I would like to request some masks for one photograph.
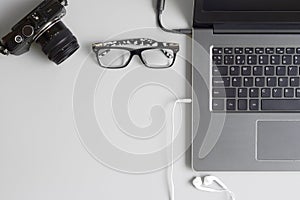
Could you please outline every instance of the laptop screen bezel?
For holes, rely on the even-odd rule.
[[[203,4],[204,0],[195,0],[194,7],[194,17],[193,24],[194,28],[209,27],[213,27],[214,24],[300,24],[300,11],[204,11]]]

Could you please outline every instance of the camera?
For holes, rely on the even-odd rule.
[[[75,51],[79,49],[79,45],[76,38],[69,29],[65,26],[61,20],[66,14],[66,10],[65,8],[68,4],[67,0],[45,0],[13,27],[11,32],[2,38],[2,41],[0,41],[0,53],[5,54],[21,55],[29,51],[31,44],[34,42],[38,43],[42,47],[42,51],[47,55],[49,59],[58,65],[60,64],[72,55]]]

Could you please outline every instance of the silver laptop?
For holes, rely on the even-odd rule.
[[[193,118],[193,133],[192,162],[193,169],[198,171],[300,171],[300,18],[300,0],[195,0],[194,22],[193,67],[193,87],[194,91]]]

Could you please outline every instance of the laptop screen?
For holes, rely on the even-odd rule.
[[[297,26],[296,28],[300,30],[300,0],[195,0],[194,17],[194,28],[199,28],[212,27],[216,24],[281,24]]]
[[[203,10],[206,11],[300,11],[300,0],[204,0],[203,3]]]

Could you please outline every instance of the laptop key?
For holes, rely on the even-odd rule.
[[[223,50],[222,48],[213,48],[213,53],[214,55],[218,54],[222,54]]]
[[[261,91],[261,97],[266,98],[270,98],[271,96],[271,89],[269,88],[262,88]]]
[[[248,103],[247,99],[241,99],[239,100],[238,101],[238,110],[244,111],[248,109]]]
[[[253,78],[251,77],[245,77],[244,80],[244,86],[247,87],[253,87],[254,83],[253,85]]]
[[[258,98],[259,96],[259,89],[257,88],[251,88],[249,92],[249,96],[252,98]]]
[[[269,63],[269,56],[267,55],[263,55],[259,56],[259,64],[262,65],[268,65]]]
[[[282,77],[278,78],[278,85],[281,87],[287,87],[289,85],[289,81],[287,77]]]
[[[239,65],[244,65],[246,63],[246,59],[245,55],[237,55],[235,59],[236,64]]]
[[[236,110],[236,100],[234,99],[228,99],[227,102],[226,106],[227,110],[233,111]]]
[[[291,76],[297,76],[298,74],[298,67],[296,66],[289,66],[288,69],[288,75]]]
[[[216,87],[226,87],[230,86],[230,77],[213,77],[213,81],[211,82],[213,82],[213,86]]]
[[[242,69],[242,74],[243,76],[247,76],[251,75],[251,67],[249,66],[243,66]]]
[[[223,111],[225,109],[224,100],[222,99],[214,99],[212,103],[212,109],[215,110]]]
[[[255,86],[258,87],[264,87],[265,85],[265,78],[263,77],[259,77],[255,78]]]
[[[281,61],[281,59],[280,55],[272,55],[270,58],[270,63],[273,65],[279,65]]]
[[[289,47],[290,48],[286,48],[286,54],[295,54],[295,48]]]
[[[243,48],[235,48],[235,54],[243,54],[244,51]]]
[[[213,91],[213,97],[218,98],[225,98],[223,97],[231,98],[235,98],[236,96],[236,89],[234,88],[214,88]]]
[[[240,77],[233,77],[232,80],[232,86],[235,87],[241,87],[242,85],[242,78]]]
[[[300,48],[297,48],[296,51],[297,54],[300,54]]]
[[[273,76],[275,74],[275,70],[274,66],[266,66],[265,69],[265,75],[268,76]]]
[[[276,54],[284,54],[285,50],[284,48],[276,48]]]
[[[300,55],[295,55],[293,58],[293,64],[296,65],[300,64]]]
[[[297,88],[296,91],[296,97],[299,98],[300,96],[300,88]]]
[[[213,58],[213,63],[217,65],[221,65],[223,60],[221,55],[214,55]]]
[[[228,74],[228,66],[214,66],[213,69],[213,75],[216,76],[227,76]]]
[[[291,98],[293,98],[295,94],[294,88],[285,88],[284,91],[284,97]]]
[[[247,64],[250,65],[256,65],[257,63],[257,55],[248,55],[247,58]]]
[[[253,69],[253,75],[256,76],[262,76],[263,74],[263,67],[261,66],[254,66]]]
[[[267,80],[267,86],[270,87],[276,87],[277,85],[277,78],[273,77],[268,77]]]
[[[245,47],[245,54],[253,54],[254,52],[254,48],[247,47],[246,49]]]
[[[253,99],[249,101],[249,106],[250,110],[255,111],[259,110],[259,100],[257,99]]]
[[[283,55],[282,58],[282,64],[284,65],[288,65],[292,64],[292,56],[290,55]]]
[[[282,88],[274,88],[272,91],[273,96],[272,94],[272,96],[277,98],[282,97]]]
[[[255,53],[258,54],[264,54],[264,48],[255,48]]]
[[[300,78],[298,77],[291,77],[290,80],[290,86],[293,87],[299,87],[300,85]]]
[[[273,111],[295,111],[300,110],[300,99],[263,99],[261,102],[261,108],[262,110]]]
[[[275,49],[270,47],[268,48],[266,48],[265,51],[266,54],[274,54],[275,53]]]
[[[240,75],[240,67],[238,66],[231,66],[230,69],[230,75],[236,76]]]
[[[227,54],[233,54],[233,48],[224,48],[224,53]]]
[[[232,55],[225,55],[224,58],[224,64],[227,65],[233,65],[234,63],[234,56]]]
[[[243,98],[247,98],[248,96],[248,89],[246,88],[239,88],[238,91],[238,97]]]
[[[276,75],[281,76],[285,76],[286,74],[286,67],[284,66],[277,66],[276,69]]]

